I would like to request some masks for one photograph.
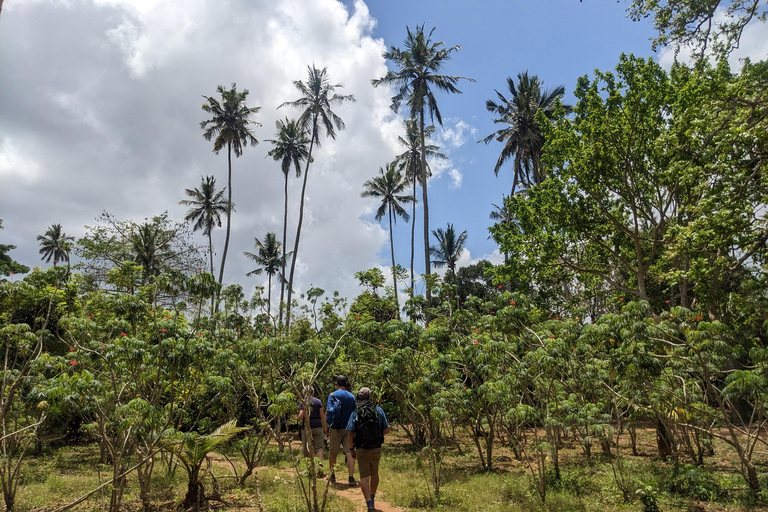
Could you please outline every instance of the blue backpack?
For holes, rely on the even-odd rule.
[[[338,429],[342,429],[346,427],[345,425],[341,425],[342,421],[342,404],[338,397],[333,393],[331,393],[328,398],[326,413],[326,420],[329,428]]]

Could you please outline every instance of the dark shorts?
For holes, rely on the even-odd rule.
[[[357,448],[356,455],[360,478],[362,479],[374,476],[378,477],[378,469],[381,456],[381,448],[367,449]]]

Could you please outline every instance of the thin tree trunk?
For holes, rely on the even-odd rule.
[[[424,113],[423,108],[420,113],[420,128],[421,150],[421,158],[422,190],[424,218],[423,222],[424,228],[425,274],[429,277],[430,271],[429,236],[429,216],[427,184],[426,157],[425,140]],[[431,301],[431,291],[428,285],[426,291],[426,300],[428,308]],[[425,313],[425,321],[429,323],[429,314]]]
[[[208,230],[209,252],[210,260],[211,276],[215,275],[214,272],[213,254],[212,243],[212,238],[211,229]],[[215,296],[211,296],[211,312],[213,312],[215,305]]]
[[[397,309],[397,315],[399,318],[400,311],[398,294],[397,289],[397,280],[395,266],[394,244],[393,239],[392,207],[390,205],[389,210],[389,220],[390,242],[392,265],[392,275],[393,279],[394,293],[396,301]]]
[[[288,174],[285,172],[284,197],[284,221],[283,228],[282,251],[282,274],[280,295],[279,314],[279,324],[282,324],[283,320],[283,310],[282,305],[284,300],[285,286],[286,253],[287,227],[288,201]]]
[[[292,255],[291,269],[288,283],[286,321],[286,329],[290,330],[292,292],[295,268],[296,262],[298,258],[298,251],[303,218],[306,184],[307,186],[308,171],[312,157],[312,152],[316,136],[317,126],[317,115],[315,115],[313,121],[313,128],[311,141],[304,173],[304,178],[301,192],[299,218],[298,223],[294,247]]]
[[[227,223],[226,234],[219,276],[219,285],[222,285],[226,259],[228,250],[228,246],[230,237],[232,202],[232,191],[231,178],[232,174],[231,169],[231,143],[228,143],[228,194],[227,217]],[[217,299],[214,312],[217,312],[219,305]]]
[[[413,298],[414,296],[415,283],[414,268],[415,242],[415,232],[416,210],[416,196],[417,176],[414,172],[413,179],[413,198],[412,213],[411,245],[410,262],[410,272],[411,282],[410,297]]]

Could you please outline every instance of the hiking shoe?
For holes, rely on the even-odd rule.
[[[336,482],[336,478],[334,473],[331,473],[329,478],[329,482],[331,483],[335,483]]]
[[[349,484],[349,487],[353,487],[356,486],[356,481],[354,477],[352,476],[350,476],[348,480]]]

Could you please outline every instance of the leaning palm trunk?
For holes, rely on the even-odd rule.
[[[392,272],[394,292],[397,308],[398,316],[399,318],[400,310],[399,301],[397,289],[397,279],[395,259],[394,251],[393,232],[393,228],[392,209],[390,205],[389,210],[389,222],[390,244],[391,252],[392,268]]]
[[[223,283],[223,278],[230,237],[232,203],[232,192],[231,179],[232,175],[231,168],[231,143],[228,143],[228,193],[227,216],[227,224],[224,248],[223,250],[220,270],[219,275],[219,285]],[[219,292],[217,292],[215,308],[214,312],[218,312],[219,303],[218,299]]]
[[[283,321],[283,306],[285,295],[285,281],[284,279],[286,267],[286,253],[287,231],[288,201],[288,176],[286,172],[285,176],[284,193],[284,218],[283,227],[282,250],[282,273],[283,279],[281,279],[279,311],[279,324],[282,325]]]
[[[317,115],[315,115],[312,124],[313,128],[307,160],[305,168],[300,201],[300,206],[298,223],[291,264],[290,275],[289,274],[287,297],[286,324],[286,329],[290,330],[292,292],[296,262],[298,258],[298,253],[303,217],[305,198],[305,194],[308,176],[308,171],[312,157],[312,153],[317,130]]]

